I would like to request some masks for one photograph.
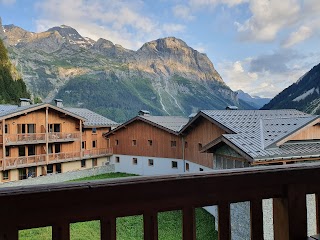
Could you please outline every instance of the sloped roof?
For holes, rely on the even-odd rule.
[[[143,116],[138,116],[147,120],[163,127],[171,130],[177,132],[179,132],[183,126],[185,126],[189,120],[188,118],[177,116],[154,116],[147,115]]]
[[[84,124],[85,127],[93,127],[110,126],[115,126],[119,125],[119,124],[109,119],[90,110],[83,108],[72,108],[64,107],[63,109],[82,117],[85,119]]]
[[[283,157],[287,157],[293,155],[305,156],[310,155],[314,155],[313,151],[320,153],[320,148],[316,149],[319,144],[312,145],[312,143],[306,144],[299,146],[299,142],[295,144],[296,147],[285,145],[277,146],[278,142],[319,118],[318,116],[309,115],[299,111],[290,109],[288,110],[240,110],[232,111],[226,110],[200,111],[204,114],[215,121],[229,129],[234,133],[230,134],[223,134],[223,138],[255,160],[271,159]],[[209,149],[215,144],[219,144],[217,143],[209,144],[204,148]],[[309,145],[313,147],[308,147]]]

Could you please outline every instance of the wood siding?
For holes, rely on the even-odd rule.
[[[201,117],[197,121],[194,128],[191,129],[183,139],[187,142],[187,146],[185,148],[185,159],[204,166],[211,168],[213,168],[213,153],[201,153],[199,150],[199,144],[204,146],[220,136],[226,132],[206,119]]]
[[[146,156],[164,158],[173,158],[182,159],[182,148],[181,137],[175,135],[146,123],[141,121],[135,121],[119,130],[115,132],[115,134],[109,136],[110,146],[113,148],[114,154],[118,154],[138,156]],[[171,147],[171,141],[176,141],[176,147]],[[136,140],[136,145],[134,145],[133,140]],[[151,146],[149,140],[153,141]],[[116,141],[118,141],[118,145],[116,145]]]
[[[308,127],[293,137],[288,139],[291,140],[305,140],[320,139],[320,124],[318,123],[319,124],[309,127]]]
[[[106,133],[110,131],[110,128],[108,127],[104,127],[102,128],[96,128],[96,133],[93,132],[92,128],[85,128],[82,135],[82,141],[85,142],[85,150],[91,150],[101,148],[107,148],[108,142],[106,138],[104,138],[102,134]],[[93,141],[96,141],[96,147],[93,147]]]

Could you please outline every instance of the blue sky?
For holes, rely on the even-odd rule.
[[[189,45],[201,52],[206,53],[226,83],[234,90],[241,89],[251,94],[266,97],[272,97],[297,80],[302,75],[320,62],[319,48],[320,28],[320,0],[314,0],[183,0],[147,0],[143,1],[135,0],[42,0],[0,0],[0,15],[4,25],[13,24],[30,31],[39,32],[44,31],[51,27],[64,24],[74,27],[82,35],[96,40],[101,37],[130,49],[137,50],[144,43],[161,37],[174,36],[183,40]]]

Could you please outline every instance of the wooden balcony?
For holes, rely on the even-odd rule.
[[[0,189],[0,205],[5,207],[1,210],[4,217],[0,219],[0,239],[18,240],[18,230],[37,227],[52,226],[52,240],[70,240],[70,223],[93,220],[100,220],[102,240],[116,240],[116,217],[142,214],[144,219],[144,240],[158,240],[158,232],[157,213],[162,211],[183,210],[183,240],[196,240],[195,217],[195,208],[203,206],[218,205],[219,240],[227,240],[231,239],[230,220],[230,203],[250,201],[251,213],[251,240],[263,240],[263,222],[262,199],[274,198],[274,235],[276,240],[307,240],[307,225],[306,194],[316,193],[316,197],[318,232],[320,219],[319,209],[320,203],[320,164],[307,164],[227,170],[205,173],[163,176],[141,177],[108,180],[71,183]]]
[[[6,134],[4,139],[5,143],[6,146],[17,145],[35,144],[46,143],[46,134],[44,133],[30,133],[26,134]],[[55,132],[53,133],[48,133],[48,142],[52,143],[53,142],[68,142],[75,141],[80,139],[80,133],[69,133],[59,132]],[[3,139],[1,134],[0,137],[0,144],[3,144]]]
[[[82,159],[92,158],[112,155],[112,148],[107,148],[103,149],[84,150],[81,157],[81,151],[75,152],[70,152],[52,153],[48,154],[48,163],[54,163],[67,162],[74,161]],[[38,155],[28,156],[5,158],[6,160],[0,159],[0,163],[4,162],[4,169],[9,169],[27,167],[42,165],[47,164],[46,158],[46,154],[41,154],[43,155]]]

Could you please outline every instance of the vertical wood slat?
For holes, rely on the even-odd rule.
[[[19,230],[17,228],[13,228],[9,226],[2,226],[0,229],[0,240],[18,240],[19,238]]]
[[[320,193],[316,193],[318,194],[315,194],[316,208],[316,219],[317,233],[320,234]]]
[[[196,240],[196,232],[195,213],[195,208],[193,207],[185,207],[187,208],[183,208],[183,240]]]
[[[293,185],[289,185],[288,188],[288,204],[289,232],[289,239],[291,240],[299,239],[303,239],[307,237],[307,213],[306,198],[306,194],[304,190],[304,186],[297,185],[291,186]]]
[[[230,240],[231,238],[231,231],[230,207],[230,203],[228,202],[223,202],[218,205],[218,239],[221,240]]]
[[[101,240],[116,240],[116,218],[114,217],[110,217],[106,218],[101,218],[100,221],[100,234]]]
[[[263,214],[262,203],[262,199],[255,199],[250,202],[251,228],[251,240],[260,240],[264,239],[263,232]]]
[[[52,240],[70,240],[70,226],[68,222],[63,222],[65,221],[57,223],[52,226]]]
[[[289,232],[288,213],[288,202],[286,198],[274,198],[273,201],[273,216],[274,236],[274,240],[288,240],[289,238]]]
[[[153,211],[152,212],[148,212],[144,213],[143,217],[144,223],[144,240],[158,240],[158,221],[157,212]]]

